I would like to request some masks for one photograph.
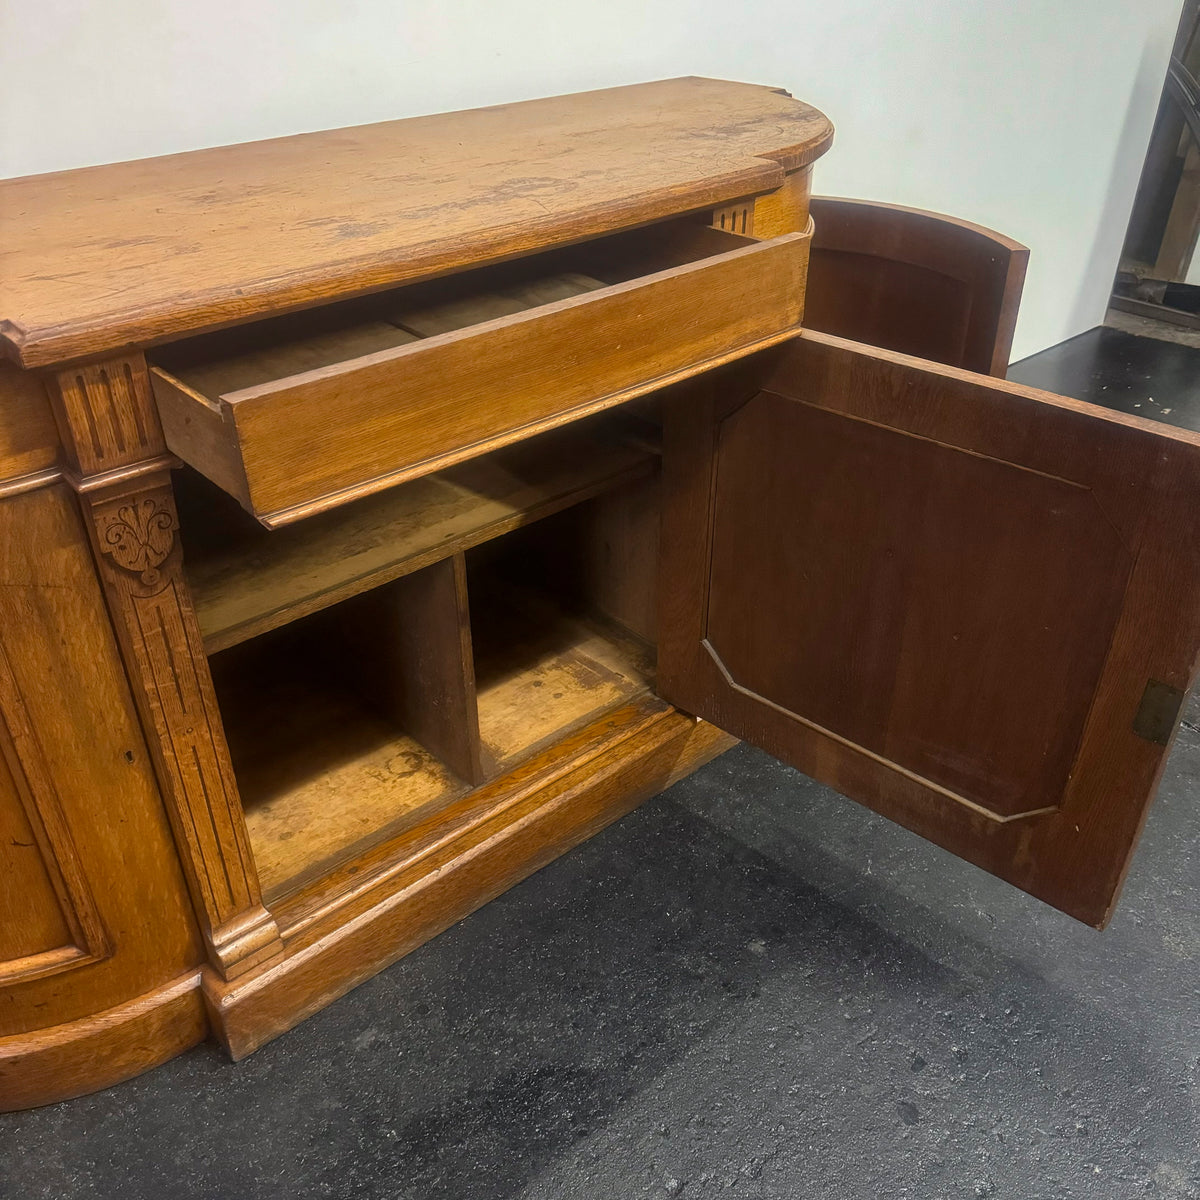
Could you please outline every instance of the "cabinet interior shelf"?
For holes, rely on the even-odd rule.
[[[179,489],[187,571],[207,653],[215,653],[603,493],[653,473],[657,457],[634,421],[604,416],[524,441],[289,527],[269,532],[199,477],[189,476]],[[204,519],[188,521],[189,494],[197,492]]]
[[[612,709],[650,695],[653,658],[645,643],[609,622],[559,609],[551,599],[531,592],[498,598],[487,584],[479,584],[473,670],[478,680],[475,702],[483,772],[479,782],[469,782],[344,677],[314,663],[294,634],[303,632],[303,623],[247,642],[214,657],[214,673],[259,877],[268,904],[294,893],[368,848],[432,817],[479,784],[497,780]]]
[[[493,784],[615,708],[647,698],[652,691],[658,471],[657,426],[647,417],[624,411],[583,420],[281,530],[267,531],[203,479],[185,471],[177,482],[186,567],[205,641],[260,881],[269,903],[318,886],[361,851],[431,820],[475,788]]]

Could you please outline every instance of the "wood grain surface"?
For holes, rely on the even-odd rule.
[[[43,383],[36,373],[25,372],[6,362],[0,362],[0,495],[43,473],[54,470],[58,458],[59,438],[48,397]]]
[[[806,298],[805,327],[933,361],[1004,378],[1007,368],[1029,253],[1026,247],[996,232],[953,217],[900,206],[844,198],[814,197],[811,202],[814,230]]]
[[[171,820],[181,861],[213,959],[226,974],[242,972],[282,951],[277,931],[263,905],[232,768],[195,612],[183,573],[176,512],[161,429],[153,403],[144,358],[139,354],[104,360],[55,374],[50,393],[64,435],[65,449],[96,566]]]
[[[729,745],[730,737],[652,697],[652,648],[620,624],[653,633],[658,447],[597,435],[592,417],[663,385],[792,336],[802,313],[810,165],[832,138],[826,118],[774,88],[685,79],[0,182],[0,411],[0,869],[0,902],[11,921],[0,932],[0,1106],[43,1103],[118,1081],[196,1042],[211,1022],[236,1054],[247,1052]],[[570,572],[532,570],[516,540],[501,554],[544,593],[544,603],[499,604],[482,585],[500,536],[564,515],[577,541]],[[155,396],[144,350],[197,373]],[[232,496],[287,533],[251,530]],[[173,482],[178,447],[195,467]],[[278,637],[283,661],[257,661]],[[569,422],[538,448],[528,440]]]
[[[0,182],[0,346],[24,366],[43,366],[332,300],[588,237],[777,188],[828,148],[833,129],[822,113],[774,88],[714,80],[686,78],[311,134]]]
[[[659,693],[1088,923],[1103,925],[1112,907],[1162,768],[1179,704],[1200,663],[1200,436],[977,375],[807,332],[780,353],[671,401],[664,455],[665,510]]]
[[[195,339],[156,354],[153,383],[168,446],[272,528],[622,402],[668,377],[695,373],[721,357],[742,355],[797,325],[801,317],[809,237],[804,231],[761,242],[683,220],[579,248],[582,260],[611,248],[613,259],[592,266],[608,286],[358,357],[214,396],[197,389],[230,375],[223,364],[229,335]]]
[[[623,441],[620,427],[593,420],[550,432],[279,530],[267,531],[204,481],[181,496],[185,565],[207,651],[213,653],[511,531],[608,490],[628,485],[656,471],[654,454]]]
[[[119,1006],[90,1013],[80,1020],[15,1037],[0,1038],[0,1112],[18,1110],[61,1101],[116,1084],[164,1062],[203,1040],[209,1029],[198,970],[193,970]]]
[[[364,856],[342,880],[328,880],[311,895],[296,895],[291,911],[281,905],[280,914],[289,931],[288,957],[259,976],[230,984],[206,973],[204,985],[214,1028],[234,1058],[241,1058],[634,808],[637,804],[728,748],[732,740],[710,726],[676,713],[652,698],[617,710],[567,738],[521,770],[463,798],[392,844],[379,847],[373,863]],[[341,882],[342,890],[331,894],[331,885]]]
[[[458,553],[418,572],[410,573],[347,604],[348,623],[361,632],[349,645],[358,647],[357,662],[364,668],[353,676],[362,691],[387,716],[466,782],[476,786],[486,779],[479,733],[474,663],[464,555]]]
[[[202,962],[204,952],[188,891],[73,494],[62,483],[0,500],[0,823],[5,835],[0,850],[0,970],[0,1060],[17,1073],[28,1035],[47,1026],[63,1027],[132,1000]],[[20,1088],[52,1094],[54,1078],[21,1081]],[[19,1086],[12,1078],[0,1083],[0,1104],[6,1103],[5,1086]]]

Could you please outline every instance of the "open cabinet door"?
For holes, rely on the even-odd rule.
[[[1028,258],[1027,248],[997,232],[953,217],[889,204],[843,198],[813,197],[809,206],[814,224],[805,294],[804,327],[941,363],[1002,377],[1006,374]]]
[[[658,688],[668,701],[743,738],[1086,923],[1102,926],[1110,914],[1200,657],[1200,437],[1034,390],[807,331],[796,340],[676,390],[665,404],[664,508]]]

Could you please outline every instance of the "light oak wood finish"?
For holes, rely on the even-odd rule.
[[[416,337],[432,337],[575,297],[605,287],[602,281],[578,272],[565,272],[516,282],[506,286],[499,282],[495,291],[449,299],[439,303],[416,306],[412,300],[387,308],[388,321]]]
[[[131,1001],[72,1022],[15,1038],[0,1038],[0,1112],[18,1110],[61,1101],[122,1082],[164,1062],[204,1040],[209,1028],[200,987],[201,972],[194,970]]]
[[[48,397],[42,381],[34,374],[22,371],[7,362],[0,364],[0,497],[47,484],[57,478],[59,439]]]
[[[235,975],[282,952],[274,922],[264,908],[199,630],[185,582],[176,535],[178,525],[161,432],[150,394],[145,362],[140,355],[109,360],[57,374],[51,391],[67,453],[78,473],[72,474],[101,580],[170,815],[185,872],[214,962],[226,975]]]
[[[1,937],[0,1099],[36,1103],[122,1078],[200,1038],[199,988],[212,1030],[240,1057],[743,736],[1082,919],[1102,924],[1114,900],[1200,652],[1200,441],[861,343],[914,336],[922,353],[1002,374],[1025,256],[1016,244],[964,223],[877,206],[825,202],[826,291],[858,342],[800,331],[809,245],[809,167],[831,136],[824,117],[772,90],[688,79],[0,184],[0,331],[14,360],[53,372],[0,371],[0,751],[0,901],[19,918]],[[612,408],[642,397],[614,434]]]
[[[0,183],[0,326],[5,350],[24,366],[40,366],[179,337],[185,333],[330,301],[586,238],[776,189],[827,149],[833,130],[825,116],[775,88],[689,78],[291,137]]]
[[[776,356],[674,398],[668,410],[659,686],[665,698],[758,745],[1083,921],[1102,926],[1110,914],[1161,770],[1179,710],[1200,661],[1200,436],[1109,413],[1073,401],[809,332]]]
[[[338,667],[348,671],[356,690],[466,783],[478,786],[486,777],[480,739],[465,560],[460,552],[418,572],[411,573],[362,595],[333,611],[342,635],[337,641]]]
[[[651,698],[652,649],[621,625],[652,635],[658,453],[651,402],[634,436],[604,431],[590,415],[792,335],[802,309],[809,169],[831,136],[824,117],[773,89],[689,79],[0,184],[0,342],[13,363],[0,367],[0,548],[3,552],[0,807],[4,913],[0,1099],[8,1106],[46,1102],[124,1078],[201,1038],[200,985],[210,1025],[240,1054],[288,1026],[731,742]],[[560,516],[571,547],[564,568],[520,560],[535,544],[501,539]],[[152,394],[144,350],[191,374],[197,395]],[[489,596],[505,565],[526,593],[540,576],[544,597],[492,611]],[[176,472],[175,448],[271,524],[298,523],[270,534],[194,471]],[[718,209],[738,212],[745,235],[720,230]]]
[[[564,613],[554,599],[477,574],[472,578],[472,619],[475,641],[479,733],[488,762],[498,768],[510,767],[533,750],[547,746],[611,708],[647,694],[654,676],[649,647],[623,630],[594,619]]]
[[[514,445],[278,531],[268,532],[205,487],[190,488],[181,499],[187,574],[207,652],[212,653],[358,594],[607,491],[627,487],[656,469],[656,455],[626,440],[623,425],[581,423]]]
[[[219,336],[158,352],[152,378],[169,448],[235,497],[271,528],[630,399],[665,379],[684,377],[728,356],[756,349],[800,322],[809,238],[796,232],[762,243],[686,221],[611,238],[570,252],[565,259],[611,285],[303,373],[220,393],[205,390],[239,381],[227,357],[229,338]],[[426,298],[438,318],[427,325],[409,311],[397,313],[412,328],[445,328],[443,286]],[[561,277],[562,254],[555,254],[549,274]],[[468,295],[475,305],[479,283],[470,278]],[[539,298],[526,286],[525,299]]]
[[[115,1082],[170,1056],[203,1036],[193,1023],[142,1024],[110,1054],[105,1048],[109,1025],[93,1016],[129,1004],[199,962],[203,954],[188,895],[73,496],[60,484],[0,499],[0,794],[0,893],[3,1005],[0,1014],[0,1109],[28,1107]]]
[[[97,962],[113,953],[110,937],[105,929],[55,785],[53,769],[48,762],[0,633],[0,776],[4,800],[1,814],[3,843],[11,860],[0,880],[0,900],[6,919],[0,930],[0,984],[24,981]]]
[[[403,824],[353,860],[311,881],[274,905],[290,953],[311,946],[331,934],[344,922],[356,918],[393,892],[397,873],[430,854],[452,853],[459,842],[482,822],[493,823],[514,806],[527,801],[538,791],[565,776],[582,771],[605,750],[625,740],[648,720],[657,721],[666,709],[660,702],[644,696],[640,701],[611,710],[481,787],[462,795],[420,821]],[[734,743],[708,726],[701,726],[704,741],[725,747]]]
[[[429,819],[486,777],[498,778],[619,706],[649,696],[653,670],[645,643],[607,622],[567,614],[556,600],[496,581],[489,563],[471,572],[471,614],[461,554],[322,614],[214,657],[214,677],[246,811],[247,828],[264,891],[274,912],[279,901],[421,819]],[[387,652],[398,608],[408,607],[398,654]],[[400,660],[407,656],[424,665],[416,674]],[[362,631],[357,638],[339,636],[343,626]],[[389,593],[398,586],[415,591],[398,599]],[[391,685],[398,675],[402,694],[398,699]]]
[[[279,909],[289,952],[282,964],[239,984],[206,979],[205,990],[214,1027],[233,1057],[240,1059],[580,842],[733,744],[726,735],[651,701],[614,713],[574,735],[492,789],[473,793],[445,812],[434,827],[409,830],[396,844],[380,846],[373,859],[360,860],[355,876],[341,880],[344,889],[331,898],[327,889],[296,897],[292,907]]]
[[[811,166],[788,173],[779,188],[756,195],[753,199],[753,210],[750,225],[747,232],[760,239],[771,239],[788,232],[806,228],[810,218]]]
[[[61,1022],[122,1002],[157,985],[187,964],[199,946],[181,873],[78,514],[68,490],[62,484],[0,500],[0,741],[3,745],[3,818],[30,831],[0,844],[6,936],[17,938],[18,958],[66,949],[57,969],[31,970],[29,962],[0,964],[9,979],[0,1020],[0,1037],[37,1028],[49,1006]],[[36,895],[51,905],[36,915],[21,907]],[[23,878],[38,890],[23,897],[7,884]],[[143,927],[140,915],[149,908],[160,914],[155,928]]]
[[[348,859],[364,847],[411,822],[415,814],[463,795],[471,785],[458,777],[370,694],[355,686],[350,665],[331,663],[323,650],[329,623],[309,621],[244,644],[213,658],[214,679],[242,797],[249,839],[263,891],[269,905]]]
[[[612,490],[579,509],[583,526],[576,541],[583,551],[583,587],[593,607],[652,646],[657,639],[657,602],[660,538],[661,480],[658,471],[653,475]]]

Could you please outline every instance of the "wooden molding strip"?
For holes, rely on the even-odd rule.
[[[735,740],[713,727],[666,708],[632,735],[514,803],[504,798],[436,852],[437,863],[424,851],[410,868],[392,874],[369,907],[353,916],[266,971],[226,984],[206,970],[203,986],[213,1028],[237,1060],[310,1015],[638,805],[652,795],[731,746]]]
[[[162,1063],[203,1040],[208,1031],[198,971],[191,971],[126,1003],[77,1021],[32,1033],[0,1038],[0,1112],[14,1111],[61,1101],[109,1087]]]
[[[0,971],[0,983],[11,983],[45,976],[100,960],[112,954],[112,946],[81,861],[34,723],[30,718],[0,632],[0,755],[5,759],[30,826],[73,944],[8,963]]]
[[[55,484],[64,477],[64,472],[56,467],[13,477],[0,482],[0,499],[19,495]]]

